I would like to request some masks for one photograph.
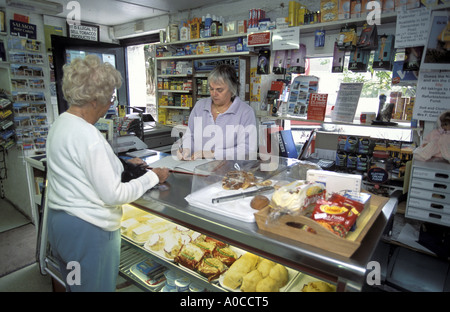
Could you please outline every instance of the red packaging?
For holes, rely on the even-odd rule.
[[[328,229],[332,232],[341,237],[346,237],[349,231],[355,222],[360,213],[356,208],[348,203],[340,202],[339,201],[335,202],[330,200],[318,200],[314,208],[311,218],[321,225]],[[339,200],[343,200],[340,197]]]

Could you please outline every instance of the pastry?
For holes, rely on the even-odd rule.
[[[280,288],[286,285],[288,281],[289,278],[287,268],[280,264],[276,264],[270,269],[269,276],[269,277],[273,279],[276,283],[277,287]]]
[[[217,258],[203,258],[197,268],[197,271],[208,278],[208,282],[214,279],[219,277],[226,269],[225,265]]]
[[[274,267],[276,263],[267,259],[262,259],[259,263],[257,267],[257,269],[261,274],[263,278],[267,277],[269,274],[272,268],[273,267]]]
[[[131,218],[121,222],[121,233],[127,236],[131,237],[131,232],[132,230],[140,225],[141,225],[135,218]]]
[[[302,289],[303,292],[335,292],[336,290],[335,286],[332,285],[328,283],[321,281],[315,281],[311,282],[308,282],[310,283],[304,285]]]
[[[194,245],[195,245],[201,249],[202,249],[204,253],[208,256],[212,255],[213,251],[214,250],[216,246],[215,243],[210,243],[212,242],[203,241],[205,242],[195,242]]]
[[[174,261],[181,264],[182,265],[193,270],[195,269],[202,259],[205,254],[203,250],[194,244],[189,243],[189,244],[183,246],[180,250],[178,254],[174,257]]]
[[[154,234],[152,235],[151,235],[147,243],[151,250],[156,251],[161,251],[164,245],[164,238],[159,234]]]
[[[256,268],[259,258],[258,256],[251,253],[247,252],[237,260],[233,264],[226,272],[224,278],[223,282],[224,286],[228,287],[234,290],[242,284],[243,277],[248,273]]]
[[[149,225],[143,224],[135,228],[131,231],[131,239],[137,242],[146,242],[152,233],[152,229]]]
[[[279,290],[279,288],[276,281],[272,278],[269,276],[263,278],[256,286],[255,292],[278,292]]]
[[[227,245],[227,244],[221,241],[208,236],[206,236],[204,240],[207,242],[213,243],[218,247],[223,248],[221,247],[226,247]]]
[[[217,247],[213,252],[213,256],[216,258],[220,259],[225,265],[230,266],[236,261],[237,257],[236,253],[231,249],[229,247],[225,247],[221,248]]]
[[[178,241],[173,238],[169,239],[167,239],[165,240],[164,251],[166,257],[173,260],[180,250],[181,246]]]
[[[258,210],[260,210],[266,207],[270,202],[268,198],[266,196],[262,195],[257,195],[251,200],[250,204],[251,208]]]
[[[231,190],[245,189],[251,186],[255,185],[256,179],[253,173],[244,171],[235,170],[231,171],[230,171],[223,177],[222,182],[222,186],[224,189]]]
[[[252,270],[252,271],[243,276],[242,284],[240,289],[244,292],[255,292],[257,284],[263,279],[263,277],[260,272],[261,271],[256,270]]]

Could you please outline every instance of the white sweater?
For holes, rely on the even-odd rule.
[[[63,210],[70,214],[80,218],[107,231],[113,231],[119,228],[122,215],[122,204],[131,202],[139,198],[150,188],[159,182],[157,175],[151,171],[138,178],[126,183],[121,183],[121,175],[124,167],[102,134],[92,125],[81,118],[66,112],[59,116],[52,126],[47,139],[48,189],[48,207],[52,209]]]

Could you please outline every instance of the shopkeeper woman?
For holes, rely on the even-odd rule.
[[[208,75],[208,82],[210,94],[209,98],[199,100],[195,105],[191,112],[188,122],[188,128],[183,137],[183,142],[182,146],[177,153],[178,158],[184,159],[201,158],[209,158],[233,160],[256,159],[257,145],[257,131],[255,114],[253,108],[241,100],[238,95],[239,83],[235,68],[229,65],[219,65]]]
[[[83,59],[77,58],[63,68],[64,72],[62,89],[69,106],[68,110],[60,115],[53,124],[49,132],[47,143],[48,183],[48,237],[52,255],[59,261],[60,269],[68,291],[114,291],[118,272],[120,252],[120,223],[122,215],[122,204],[131,202],[139,198],[149,189],[168,178],[168,169],[156,168],[127,183],[121,183],[121,176],[124,169],[121,162],[103,136],[94,125],[100,117],[104,116],[111,105],[115,89],[121,86],[122,78],[119,72],[110,64],[101,62],[97,56],[89,55]],[[70,264],[76,263],[80,271],[73,273]]]

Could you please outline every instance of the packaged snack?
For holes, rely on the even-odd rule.
[[[332,232],[341,237],[346,237],[349,231],[355,222],[360,213],[355,207],[347,203],[339,202],[340,201],[334,202],[330,200],[318,200],[312,214],[311,218],[321,225],[328,229]]]
[[[193,270],[197,267],[201,260],[204,256],[204,251],[199,247],[191,243],[188,244],[183,246],[179,252],[177,256],[175,256],[174,261],[188,268]]]
[[[226,269],[226,266],[217,258],[203,258],[197,268],[197,271],[201,274],[207,277],[209,281],[219,277]]]

